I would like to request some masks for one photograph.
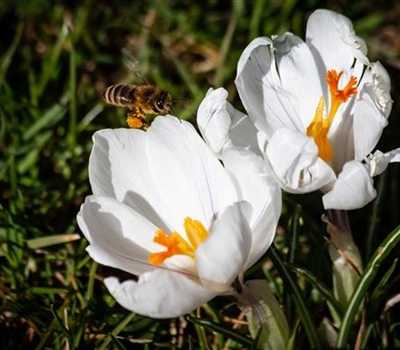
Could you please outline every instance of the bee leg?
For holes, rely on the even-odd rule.
[[[126,121],[127,125],[131,128],[138,129],[147,130],[149,126],[145,119],[143,113],[138,109],[136,109],[133,111],[128,112]]]

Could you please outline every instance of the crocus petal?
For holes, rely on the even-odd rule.
[[[351,21],[344,16],[329,10],[319,9],[312,13],[307,22],[306,37],[306,41],[314,55],[315,59],[318,61],[318,65],[321,69],[321,76],[323,77],[327,69],[334,69],[338,71],[348,71],[354,62],[354,58],[360,60],[364,65],[368,65],[369,62],[366,56],[367,50],[364,41],[355,35]]]
[[[264,131],[269,139],[273,133],[280,128],[285,127],[295,130],[304,130],[314,115],[316,104],[322,93],[317,69],[313,62],[313,58],[306,44],[299,38],[289,33],[276,37],[273,42],[268,38],[258,38],[252,41],[244,51],[238,63],[237,76],[235,81],[239,94],[248,114],[258,129]]]
[[[334,156],[332,163],[332,167],[336,173],[339,173],[346,162],[354,159],[355,150],[354,149],[354,129],[353,116],[350,112],[350,105],[346,115],[337,115],[341,118],[334,118],[341,122],[337,125],[334,120],[334,122],[329,133],[329,138],[333,151]]]
[[[273,100],[280,100],[280,95],[287,94],[290,99],[290,105],[284,106],[286,111],[296,124],[296,130],[304,132],[314,117],[317,104],[323,92],[320,82],[321,81],[314,58],[309,48],[302,39],[289,33],[283,35],[274,37],[274,42],[276,65],[280,79],[282,91],[276,91],[275,87],[272,95],[278,94],[279,96],[273,98]],[[267,100],[271,98],[271,94],[269,93],[264,95]]]
[[[221,155],[225,149],[233,146],[250,150],[256,153],[260,153],[258,148],[257,137],[257,130],[254,125],[248,117],[236,109],[227,101],[228,93],[224,88],[210,89],[200,105],[197,115],[197,124],[204,139],[216,155]]]
[[[155,251],[158,247],[152,240],[154,233],[157,229],[150,221],[137,213],[127,206],[111,198],[90,196],[86,198],[85,202],[82,206],[77,218],[78,224],[86,238],[90,241],[90,246],[86,249],[93,259],[99,263],[126,271],[132,274],[139,274],[153,268],[148,262],[149,251]]]
[[[377,144],[380,138],[384,128],[388,124],[387,119],[390,113],[392,105],[392,101],[390,97],[390,78],[387,72],[380,63],[370,64],[365,73],[362,83],[362,88],[358,95],[356,103],[354,107],[354,134],[355,156],[355,160],[361,160],[371,152]]]
[[[105,129],[95,133],[93,137],[94,143],[89,162],[89,176],[93,193],[100,196],[108,196],[126,204],[145,217],[153,217],[155,225],[165,229],[163,221],[159,216],[165,216],[166,209],[158,200],[158,195],[154,188],[152,181],[152,174],[148,165],[148,157],[146,151],[147,136],[145,132],[141,130],[127,129]]]
[[[215,154],[219,154],[223,152],[224,149],[231,146],[231,142],[229,138],[229,131],[231,123],[231,118],[227,111],[227,103],[226,99],[229,93],[225,89],[220,88],[215,90],[210,89],[201,103],[198,110],[197,117],[197,123],[201,133],[208,144]]]
[[[153,180],[152,184],[158,196],[158,201],[165,204],[166,216],[170,224],[175,230],[183,226],[183,217],[189,216],[202,222],[205,227],[209,227],[215,215],[236,201],[237,196],[228,174],[215,156],[200,137],[191,124],[173,117],[161,117],[155,119],[148,131],[147,154]]]
[[[255,153],[253,154],[261,155],[261,153],[258,144],[258,131],[253,123],[249,117],[235,110],[235,113],[231,113],[232,119],[230,131],[230,138],[234,146]]]
[[[376,195],[376,192],[373,186],[373,181],[366,166],[360,162],[356,161],[350,161],[344,165],[343,169],[334,185],[332,190],[327,193],[322,197],[323,203],[325,209],[350,210],[360,208],[364,206],[374,199]]]
[[[94,137],[95,142],[89,164],[89,173],[94,193],[113,197],[133,208],[138,212],[145,216],[151,215],[155,220],[155,224],[164,229],[166,223],[169,230],[178,229],[182,226],[184,216],[190,216],[209,225],[215,212],[233,203],[235,195],[234,189],[225,170],[191,125],[174,117],[167,116],[156,119],[146,133],[140,130],[119,129],[97,132]]]
[[[241,100],[249,115],[253,120],[257,128],[261,130],[267,130],[268,135],[272,135],[274,130],[270,129],[263,118],[266,106],[263,101],[264,97],[263,90],[264,80],[269,76],[270,84],[275,85],[279,84],[279,78],[274,70],[270,70],[270,66],[274,65],[274,57],[272,51],[272,40],[266,37],[262,37],[253,40],[244,50],[238,62],[237,73],[235,84],[238,90]]]
[[[384,172],[389,164],[390,163],[396,162],[400,162],[400,148],[396,149],[386,153],[382,153],[381,151],[377,150],[374,154],[369,157],[368,156],[368,161],[370,169],[370,175],[373,177],[379,175]]]
[[[131,311],[147,316],[155,318],[168,318],[177,317],[192,311],[206,302],[216,295],[216,293],[204,288],[200,285],[182,274],[166,270],[159,269],[148,273],[142,274],[137,282],[130,280],[120,283],[117,278],[113,277],[106,278],[104,282],[112,296],[125,308]]]
[[[93,140],[94,144],[89,161],[89,176],[93,193],[95,195],[101,195],[115,198],[122,202],[128,190],[135,191],[138,186],[134,181],[137,178],[144,178],[138,175],[148,175],[148,170],[143,174],[134,175],[135,164],[146,163],[137,158],[145,159],[145,154],[134,150],[141,149],[145,140],[143,131],[134,129],[105,129],[97,132],[93,135]]]
[[[280,129],[274,134],[267,147],[266,154],[272,169],[281,187],[285,190],[292,193],[305,193],[314,191],[333,182],[337,178],[330,166],[318,157],[318,149],[313,139],[308,137],[301,133],[286,129]]]
[[[225,212],[216,220],[211,228],[209,237],[200,245],[196,252],[196,264],[198,273],[203,285],[212,290],[222,293],[229,290],[231,284],[240,272],[249,256],[252,237],[250,228],[239,204],[227,208]]]
[[[281,192],[277,183],[262,158],[249,151],[232,148],[223,153],[222,160],[226,169],[230,172],[232,176],[240,194],[240,199],[248,202],[251,206],[251,217],[247,218],[252,230],[252,243],[250,255],[244,267],[244,270],[253,265],[265,252],[271,244],[275,236],[276,227],[281,211]]]

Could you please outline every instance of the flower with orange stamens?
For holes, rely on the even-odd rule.
[[[227,151],[223,166],[189,123],[170,116],[155,119],[147,131],[128,129],[104,130],[94,133],[94,144],[89,163],[89,174],[93,195],[87,198],[78,215],[78,224],[90,244],[86,250],[95,261],[127,272],[138,277],[121,282],[117,277],[107,277],[104,281],[111,295],[126,309],[155,318],[168,318],[182,315],[192,311],[218,294],[236,294],[236,282],[243,282],[243,273],[266,252],[273,240],[281,206],[280,190],[273,178],[264,172],[264,165],[261,158],[239,150]]]
[[[390,94],[390,78],[381,64],[368,62],[366,44],[354,33],[351,21],[343,16],[328,10],[316,10],[307,21],[306,41],[288,32],[271,38],[263,37],[254,39],[244,51],[239,61],[235,83],[248,116],[242,114],[238,123],[240,113],[227,103],[222,89],[209,91],[200,108],[208,111],[208,117],[203,115],[198,121],[199,127],[207,141],[217,149],[221,158],[228,148],[254,147],[254,139],[259,143],[257,153],[261,153],[282,188],[290,193],[304,193],[320,190],[324,194],[322,198],[325,209],[350,209],[361,208],[375,197],[376,192],[373,186],[372,173],[365,162],[366,157],[373,151],[386,125],[392,106]],[[248,127],[250,120],[254,128]],[[392,157],[390,161],[395,161],[396,157]]]

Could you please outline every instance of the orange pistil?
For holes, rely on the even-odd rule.
[[[322,95],[317,106],[315,116],[313,120],[307,128],[307,136],[313,137],[316,144],[317,144],[319,151],[319,157],[328,162],[332,162],[333,158],[333,151],[328,137],[328,133],[335,115],[341,104],[346,102],[349,98],[357,93],[357,79],[353,76],[351,76],[346,86],[342,89],[338,88],[339,81],[343,73],[344,72],[337,73],[336,70],[329,70],[326,75],[326,82],[327,82],[330,94],[331,104],[328,115],[324,118],[323,116],[323,112],[325,101]]]
[[[167,248],[167,250],[165,251],[149,254],[149,262],[153,265],[161,265],[166,259],[176,255],[185,255],[195,259],[195,252],[199,245],[208,237],[209,233],[200,221],[194,220],[186,216],[184,224],[185,231],[188,238],[189,242],[184,239],[179,233],[175,232],[168,236],[162,229],[156,231],[153,241]]]

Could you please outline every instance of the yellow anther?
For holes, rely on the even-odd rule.
[[[168,236],[164,231],[160,229],[156,231],[153,241],[167,248],[165,251],[149,254],[149,262],[153,265],[161,265],[166,259],[176,255],[185,255],[195,259],[195,252],[199,245],[208,237],[209,233],[200,221],[194,220],[186,216],[184,223],[184,226],[189,242],[184,239],[179,233],[175,232]]]

